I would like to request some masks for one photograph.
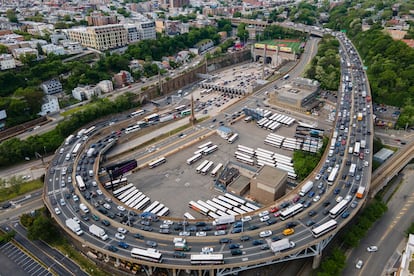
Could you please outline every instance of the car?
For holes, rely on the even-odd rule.
[[[173,253],[174,258],[186,258],[186,254],[183,252],[177,251]]]
[[[99,189],[97,189],[96,192],[98,195],[102,195],[104,193]]]
[[[117,230],[119,233],[125,234],[129,231],[125,229],[126,228],[118,227]]]
[[[286,228],[293,228],[297,226],[297,223],[295,222],[289,222],[287,223],[286,224]]]
[[[282,234],[286,236],[291,235],[295,232],[293,228],[288,228],[284,230],[283,231],[282,233],[284,233]]]
[[[95,221],[99,221],[99,219],[100,219],[97,215],[93,214],[91,215],[93,220]]]
[[[260,245],[265,243],[265,241],[261,239],[257,239],[259,240],[254,240],[252,241],[252,245]]]
[[[84,221],[89,221],[89,217],[87,215],[83,215],[81,216]]]
[[[196,236],[200,237],[204,237],[207,236],[207,233],[203,231],[199,231],[201,232],[196,232]]]
[[[308,208],[311,204],[313,202],[309,201],[305,201],[305,203],[303,205],[304,208]]]
[[[362,260],[358,260],[356,264],[356,268],[359,269],[361,269],[363,265],[363,261]]]
[[[108,210],[111,209],[111,205],[107,203],[106,202],[103,206],[104,208]]]
[[[263,211],[259,213],[259,217],[269,216],[267,215],[269,215],[269,211],[265,210],[266,211]]]
[[[119,240],[124,240],[125,239],[125,235],[122,234],[117,232],[116,234],[115,232],[115,238]]]
[[[314,197],[315,193],[314,191],[310,191],[308,194],[309,199],[310,198]]]
[[[248,227],[248,230],[255,230],[259,228],[259,226],[257,225],[252,225]]]
[[[242,228],[233,228],[231,231],[232,234],[241,233],[242,232]]]
[[[151,232],[153,231],[153,228],[150,226],[141,226],[141,228],[140,229],[144,231]]]
[[[270,219],[267,221],[265,222],[269,225],[272,225],[276,223],[278,221],[275,219]]]
[[[259,237],[263,238],[266,237],[270,236],[272,235],[272,231],[270,230],[267,230],[263,231],[259,233]]]
[[[230,243],[231,241],[231,239],[227,238],[221,238],[219,241],[220,244],[226,243]]]
[[[234,256],[241,255],[243,254],[242,250],[238,249],[233,249],[235,250],[231,250],[231,254]]]
[[[118,243],[118,246],[122,248],[127,249],[129,248],[129,245],[126,243],[121,241],[121,242]]]
[[[318,195],[314,197],[313,200],[315,202],[319,201],[320,199],[320,195]]]
[[[181,231],[180,233],[179,231],[179,236],[189,236],[192,234],[190,232],[186,231]]]
[[[246,217],[242,217],[241,221],[243,222],[247,222],[252,220],[252,217],[250,216],[244,216]]]
[[[109,245],[107,249],[112,252],[117,252],[118,250],[119,249],[112,245]]]
[[[374,245],[367,247],[367,251],[370,252],[374,252],[378,251],[378,247]]]
[[[229,249],[236,249],[240,248],[240,244],[232,243],[229,244]]]
[[[122,206],[118,205],[117,208],[119,211],[125,211],[126,209]]]
[[[147,243],[145,244],[151,247],[153,247],[153,248],[158,246],[158,243],[154,241],[148,240],[144,243]]]
[[[240,241],[246,241],[250,240],[250,237],[248,236],[242,236],[240,239]]]
[[[308,212],[308,215],[311,217],[315,216],[317,213],[315,210],[312,210]]]
[[[150,226],[151,224],[152,223],[148,220],[141,220],[140,223],[141,225]]]
[[[212,230],[212,226],[208,225],[205,226],[200,228],[200,230],[206,232],[207,231],[211,231]]]
[[[353,201],[350,206],[352,208],[356,208],[358,204],[358,201]]]
[[[54,210],[56,214],[56,215],[60,215],[61,213],[60,209],[56,207],[55,206]]]
[[[60,200],[60,204],[61,206],[65,206],[66,204],[65,200],[62,198]]]
[[[72,197],[75,202],[78,202],[79,200],[79,198],[75,193]]]
[[[340,193],[340,188],[335,188],[334,193],[335,195]]]
[[[270,218],[267,214],[266,216],[260,217],[260,221],[263,222],[264,222],[270,219]]]
[[[344,211],[346,212],[342,213],[341,217],[343,218],[347,218],[350,214],[348,211]]]
[[[275,206],[271,208],[270,211],[272,213],[274,213],[278,211],[279,209],[279,208]]]
[[[337,196],[336,199],[337,204],[338,203],[342,201],[343,199],[343,197],[341,196]]]
[[[261,251],[262,250],[266,250],[270,249],[269,245],[265,244],[264,244],[260,246]]]
[[[310,227],[311,226],[315,224],[315,221],[311,219],[312,220],[308,220],[306,223],[306,226]]]
[[[104,220],[101,221],[101,223],[105,226],[110,226],[110,222],[104,219]]]
[[[132,236],[135,238],[140,239],[144,239],[144,236],[138,233],[137,233]]]
[[[356,181],[358,181],[362,178],[361,177],[360,175],[356,175],[355,178]]]
[[[318,173],[315,178],[315,180],[320,180],[321,176],[321,175],[322,174]]]
[[[227,225],[218,225],[217,227],[216,225],[216,230],[226,230],[227,229]]]

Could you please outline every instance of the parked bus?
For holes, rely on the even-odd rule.
[[[110,189],[116,187],[120,185],[128,183],[127,182],[127,178],[125,177],[124,177],[110,181],[106,182],[104,185],[104,186],[106,189]]]
[[[146,250],[138,248],[132,248],[131,253],[131,257],[134,258],[148,261],[160,263],[163,261],[162,255],[158,250],[151,248],[146,249]]]
[[[157,215],[165,206],[164,204],[160,203],[159,205],[154,208],[151,212],[152,213]]]
[[[189,109],[181,111],[181,117],[183,117],[191,114],[191,109]]]
[[[189,203],[189,207],[194,210],[198,212],[203,215],[207,216],[209,211],[208,209],[204,207],[193,201],[190,201]]]
[[[238,139],[239,135],[238,133],[234,133],[228,140],[228,143],[232,144],[233,143]]]
[[[234,206],[235,207],[239,207],[240,205],[240,203],[231,199],[227,197],[223,196],[219,195],[221,196],[218,196],[218,197],[220,200],[225,202],[231,205],[233,209]]]
[[[212,168],[214,163],[212,162],[214,161],[208,161],[210,162],[206,164],[201,171],[202,176],[203,175],[207,175],[207,174],[211,169]]]
[[[160,204],[158,201],[155,201],[151,204],[146,208],[145,208],[143,212],[145,213],[146,212],[150,212]]]
[[[114,191],[113,190],[113,195],[116,197],[125,191],[129,189],[135,185],[132,183],[130,183],[126,185]]]
[[[145,112],[145,110],[138,110],[136,111],[131,113],[130,116],[131,118],[139,116],[144,114]]]
[[[241,153],[250,157],[253,157],[254,155],[255,154],[253,150],[250,150],[242,148],[238,148],[236,152],[237,152]]]
[[[333,219],[331,219],[325,223],[312,229],[312,233],[315,238],[317,238],[331,231],[337,227],[337,221]]]
[[[197,154],[188,159],[187,160],[187,164],[190,165],[196,162],[202,158],[202,154],[200,153]]]
[[[356,163],[352,163],[349,170],[349,175],[353,177],[355,173],[356,169]]]
[[[221,200],[217,198],[213,198],[212,201],[221,206],[225,207],[227,209],[231,209],[233,206],[232,205]]]
[[[332,208],[329,212],[330,217],[335,218],[340,214],[347,208],[349,201],[350,200],[344,199],[343,199]]]
[[[133,125],[135,126],[128,127],[125,129],[125,133],[127,134],[137,131],[141,129],[139,125]]]
[[[166,158],[164,157],[162,157],[158,159],[153,161],[148,164],[149,168],[154,168],[166,162]]]
[[[121,201],[131,193],[135,190],[136,190],[136,187],[134,186],[120,194],[117,198]]]
[[[245,205],[250,208],[254,210],[256,210],[261,209],[259,207],[255,205],[248,202],[247,201]]]
[[[297,214],[303,210],[304,208],[303,204],[299,203],[298,203],[294,205],[289,207],[284,210],[280,212],[280,218],[281,220],[285,220]]]
[[[75,178],[77,183],[77,184],[80,191],[84,191],[86,190],[86,186],[83,180],[82,176],[78,175],[77,174]]]
[[[74,148],[72,152],[72,155],[75,156],[77,155],[79,151],[82,144],[83,143],[77,143]]]
[[[218,151],[218,146],[216,145],[214,145],[210,147],[203,151],[203,155],[207,155],[212,153],[216,151],[217,149]]]
[[[247,164],[251,166],[254,166],[254,160],[249,158],[247,158],[240,156],[236,156],[236,159],[241,162]]]
[[[213,265],[222,264],[224,263],[224,259],[223,254],[191,254],[191,264],[196,265]]]
[[[191,220],[195,220],[195,219],[190,213],[186,212],[185,214],[184,212],[184,217],[187,219]]]
[[[199,173],[201,173],[202,169],[209,163],[209,160],[205,160],[196,168],[196,172]]]
[[[199,146],[198,145],[198,149],[208,148],[209,147],[213,145],[214,144],[210,141],[206,143]]]
[[[194,152],[195,155],[200,154],[202,154],[204,150],[208,149],[208,147],[203,147],[205,148],[202,148]]]
[[[164,208],[159,211],[156,215],[159,216],[167,216],[169,213],[169,208],[165,206]]]
[[[216,177],[218,173],[221,169],[223,166],[223,165],[224,164],[220,163],[216,165],[216,167],[212,170],[211,175],[212,177]]]
[[[213,213],[217,212],[217,208],[214,207],[208,204],[201,200],[198,200],[197,203],[198,204],[207,209],[210,211],[215,212]]]
[[[140,210],[146,207],[150,202],[150,198],[146,196],[146,197],[135,206],[134,209]]]
[[[133,202],[136,198],[135,196],[140,192],[138,191],[140,190],[136,189],[127,196],[124,198],[122,199],[124,200],[120,201],[126,205],[128,205]]]
[[[65,145],[69,145],[73,140],[74,137],[76,137],[72,134],[68,136],[65,141]]]
[[[237,202],[242,205],[246,202],[245,200],[240,198],[240,197],[235,196],[229,193],[225,193],[224,196],[232,200]]]
[[[228,209],[227,208],[218,204],[211,200],[207,200],[206,203],[211,206],[217,209],[218,210],[222,210],[220,211],[224,212]]]
[[[235,156],[237,159],[237,156],[243,157],[249,159],[253,158],[252,157],[251,155],[248,155],[244,153],[237,151],[235,152]]]

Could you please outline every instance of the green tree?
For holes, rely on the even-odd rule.
[[[233,13],[233,18],[241,18],[242,16],[241,12],[239,11],[237,11]]]
[[[246,24],[242,23],[237,27],[237,35],[240,39],[241,41],[245,41],[249,38],[249,34],[247,30],[246,29]]]
[[[58,238],[59,234],[51,219],[45,215],[41,214],[34,219],[33,223],[28,229],[28,233],[27,235],[30,240],[42,240],[48,242],[52,241]]]
[[[18,23],[18,22],[17,16],[15,10],[10,9],[6,11],[6,15],[9,21],[10,22],[14,23]]]

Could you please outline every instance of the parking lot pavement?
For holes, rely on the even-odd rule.
[[[0,245],[0,261],[2,265],[1,272],[2,275],[9,275],[18,276],[23,275],[40,276],[44,276],[48,275],[52,276],[53,274],[51,273],[39,263],[20,249],[10,242]]]

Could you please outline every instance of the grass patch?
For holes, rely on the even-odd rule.
[[[35,179],[37,180],[27,181],[29,182],[19,183],[15,184],[10,187],[0,189],[0,202],[2,202],[10,200],[14,198],[30,192],[38,189],[42,188],[44,184],[42,180],[43,179]]]
[[[61,113],[60,115],[66,117],[80,111],[82,111],[88,107],[90,106],[90,104],[87,104],[73,108],[70,109],[66,111]]]

